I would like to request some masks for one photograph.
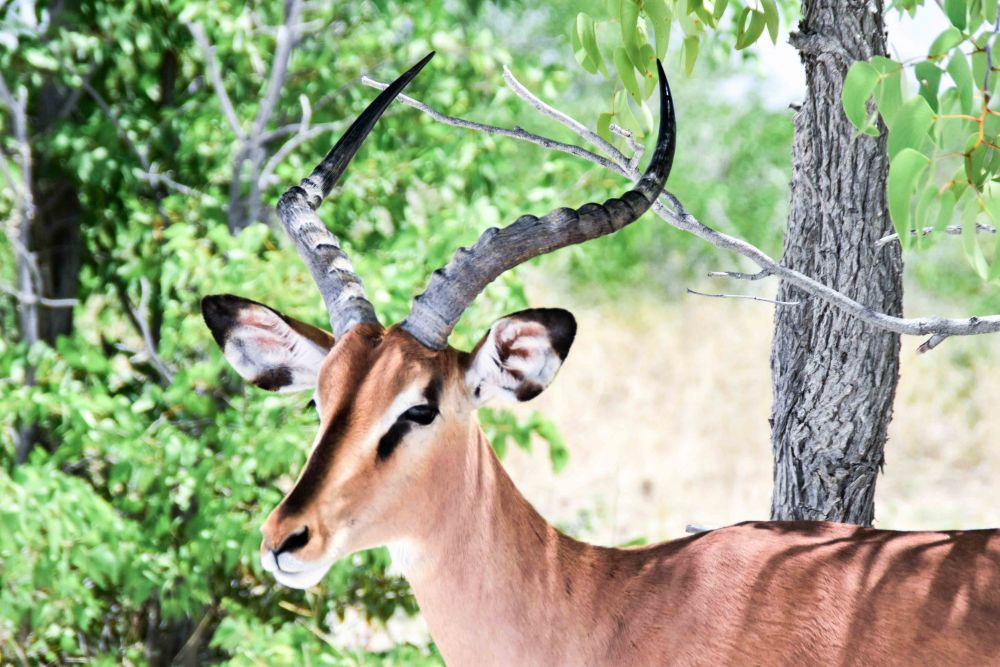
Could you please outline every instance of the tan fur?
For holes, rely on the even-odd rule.
[[[451,349],[432,353],[400,330],[360,325],[336,343],[319,375],[320,437],[350,404],[350,418],[313,503],[288,516],[276,507],[263,528],[265,551],[305,524],[316,533],[296,555],[306,561],[330,561],[361,549],[386,544],[396,553],[445,660],[453,665],[980,665],[1000,663],[1000,532],[992,531],[898,533],[830,523],[766,522],[742,524],[654,546],[624,550],[589,546],[564,536],[545,522],[513,486],[478,426],[473,401],[462,377],[470,357]],[[369,433],[402,390],[438,378],[443,380],[439,417],[431,425],[412,431],[389,459],[377,463]]]

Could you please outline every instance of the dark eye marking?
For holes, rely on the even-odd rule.
[[[377,449],[377,461],[385,461],[393,452],[402,439],[409,431],[413,422],[402,420],[398,420],[382,437],[379,442]]]
[[[419,405],[410,408],[400,416],[392,427],[380,439],[377,449],[377,459],[381,461],[388,458],[406,435],[415,425],[426,426],[433,422],[439,413],[436,406],[428,405]]]
[[[405,436],[415,425],[426,426],[432,423],[439,414],[438,403],[443,383],[438,379],[433,379],[423,391],[426,404],[417,405],[410,408],[397,418],[396,422],[380,439],[377,449],[377,461],[384,461],[389,457]]]

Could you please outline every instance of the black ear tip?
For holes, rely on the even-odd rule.
[[[235,322],[239,305],[246,302],[238,297],[228,294],[205,295],[201,300],[201,308],[204,322],[212,333],[214,338],[220,347],[224,346],[226,334]]]
[[[228,294],[214,294],[203,296],[200,303],[203,316],[207,321],[211,318],[217,318],[229,314],[233,311],[238,298]]]
[[[572,313],[567,310],[559,308],[541,308],[524,311],[521,315],[545,325],[551,344],[560,359],[564,361],[575,338],[577,327],[577,323]]]
[[[553,345],[560,359],[564,361],[575,338],[577,330],[577,322],[572,313],[567,310],[561,309],[555,309],[559,314],[562,321],[562,326],[554,329],[556,330],[549,333],[552,337]]]

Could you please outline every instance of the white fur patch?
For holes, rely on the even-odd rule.
[[[224,355],[236,371],[245,379],[251,382],[277,369],[286,369],[290,375],[290,383],[276,389],[281,392],[293,392],[315,387],[320,365],[327,354],[327,350],[294,330],[282,319],[267,309],[259,307],[241,312],[238,320],[229,333],[223,351]]]
[[[391,542],[386,545],[391,557],[391,565],[387,570],[387,574],[392,575],[404,576],[413,571],[414,567],[419,563],[419,556],[413,543],[410,540],[402,539]]]
[[[547,387],[563,363],[553,348],[547,330],[539,323],[511,318],[504,318],[494,324],[466,372],[466,381],[471,391],[480,404],[497,397],[507,400],[518,400],[517,395],[522,386],[529,383],[540,388]],[[507,352],[505,358],[501,358],[501,349]]]

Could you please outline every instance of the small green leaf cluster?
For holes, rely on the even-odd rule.
[[[888,206],[893,223],[904,249],[921,246],[927,230],[939,230],[957,221],[963,227],[963,247],[970,265],[981,279],[993,281],[1000,277],[1000,261],[995,248],[984,249],[976,234],[976,223],[996,225],[1000,222],[1000,194],[997,190],[997,179],[1000,174],[1000,114],[993,103],[1000,80],[992,52],[996,44],[998,15],[996,0],[949,0],[942,5],[949,24],[931,43],[925,57],[902,62],[881,56],[852,64],[845,79],[842,94],[844,112],[861,134],[875,136],[888,131],[889,172],[887,186]],[[914,13],[919,2],[900,2],[898,8]],[[911,72],[917,83],[914,90],[906,73]]]
[[[479,414],[481,424],[486,431],[491,434],[491,444],[499,457],[503,458],[507,450],[508,442],[512,440],[518,447],[530,453],[533,440],[536,436],[546,443],[553,471],[558,473],[563,469],[568,461],[568,450],[554,423],[537,411],[531,412],[527,418],[522,420],[507,410],[483,408]]]
[[[571,43],[577,62],[590,73],[599,73],[616,84],[609,109],[598,117],[597,132],[608,141],[614,140],[609,128],[612,122],[640,136],[653,130],[654,125],[652,113],[646,101],[657,87],[655,61],[666,57],[672,33],[680,31],[680,52],[685,72],[691,75],[703,43],[712,31],[719,29],[724,21],[735,33],[735,49],[742,50],[757,42],[766,29],[771,42],[777,41],[780,13],[776,0],[754,0],[747,2],[719,0],[706,4],[705,0],[607,0],[603,16],[596,18],[585,12],[580,12],[570,30]]]

